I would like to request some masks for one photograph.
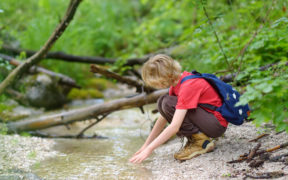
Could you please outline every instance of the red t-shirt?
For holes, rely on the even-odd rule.
[[[185,81],[181,84],[180,83],[183,78],[189,75],[191,75],[191,73],[184,71],[182,74],[180,79],[176,86],[171,86],[169,90],[169,96],[173,95],[178,97],[178,100],[176,105],[176,109],[193,109],[197,108],[200,103],[206,104],[210,104],[214,106],[219,107],[222,105],[222,101],[218,94],[215,90],[205,79],[199,78],[192,79]],[[219,112],[204,108],[207,111],[212,113],[219,121],[222,126],[227,127],[228,123],[222,116]]]

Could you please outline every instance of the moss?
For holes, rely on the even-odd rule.
[[[75,88],[71,90],[68,95],[68,98],[72,100],[73,99],[83,99],[98,98],[102,98],[104,97],[102,93],[102,92],[98,91],[100,90],[94,89],[75,89]]]
[[[11,115],[12,111],[15,106],[16,105],[6,105],[4,102],[0,102],[0,120],[5,122],[9,120],[12,120],[10,119],[14,116]]]
[[[111,82],[105,79],[101,78],[90,78],[92,79],[88,79],[85,83],[84,87],[87,88],[94,88],[99,90],[102,91],[106,90],[108,88],[115,88],[115,85]]]

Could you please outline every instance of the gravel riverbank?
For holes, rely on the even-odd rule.
[[[37,165],[37,163],[47,158],[52,157],[57,155],[59,153],[51,149],[53,148],[54,142],[52,139],[46,139],[34,137],[25,137],[17,135],[0,135],[0,171],[1,169],[0,175],[9,172],[13,171],[29,173],[31,171],[30,167],[33,165]]]
[[[277,134],[269,129],[257,128],[251,123],[246,123],[240,126],[236,126],[230,125],[225,133],[224,137],[219,138],[216,142],[216,148],[213,152],[202,155],[190,160],[181,163],[173,159],[173,154],[182,146],[179,137],[162,146],[155,151],[154,156],[150,158],[150,161],[147,166],[149,169],[153,169],[153,179],[191,179],[195,180],[226,179],[244,179],[245,174],[259,176],[257,173],[265,173],[275,171],[282,171],[286,174],[288,174],[288,164],[285,165],[283,162],[265,162],[263,166],[258,168],[250,168],[246,162],[231,164],[227,164],[226,162],[236,159],[242,154],[247,153],[259,142],[261,142],[261,149],[267,149],[281,144],[287,142],[288,138],[287,134],[285,132]],[[253,139],[266,131],[269,132],[269,136],[264,137],[256,142],[249,142],[249,140]],[[270,154],[273,156],[288,153],[288,149],[287,147]],[[288,179],[288,175],[278,178],[280,180]]]

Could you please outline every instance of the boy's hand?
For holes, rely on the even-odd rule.
[[[134,153],[133,157],[142,152],[147,146],[143,145],[136,153]]]
[[[133,157],[129,160],[130,162],[136,164],[136,163],[140,163],[148,157],[149,157],[149,155],[153,152],[147,148],[146,148],[137,154],[138,150]],[[139,152],[141,150],[140,148]]]

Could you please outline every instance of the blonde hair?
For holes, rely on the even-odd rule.
[[[176,84],[181,74],[181,65],[170,57],[166,55],[162,54],[159,54],[152,57],[143,65],[142,72],[142,77],[145,83],[150,86],[152,87],[159,88],[167,88],[172,85]]]

